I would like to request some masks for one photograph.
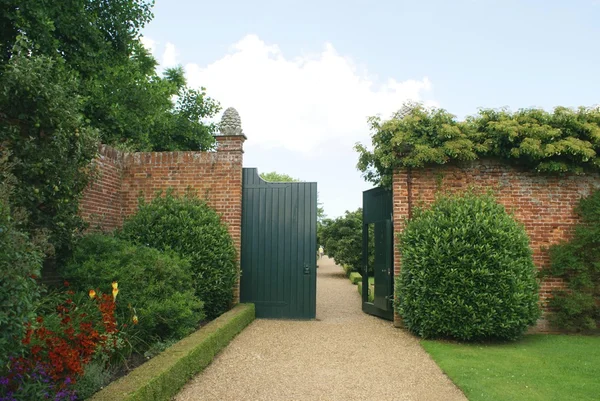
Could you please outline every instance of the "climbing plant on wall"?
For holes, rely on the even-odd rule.
[[[492,157],[542,173],[584,173],[590,171],[600,171],[600,108],[584,108],[572,109],[558,106],[553,112],[537,109],[524,109],[514,112],[504,109],[482,109],[476,115],[468,117],[463,121],[458,121],[455,116],[443,109],[427,108],[419,104],[410,104],[390,119],[385,121],[378,117],[371,117],[369,121],[372,131],[372,150],[359,143],[355,148],[359,155],[358,169],[362,172],[365,179],[378,185],[390,186],[394,168],[421,168],[427,166],[474,160],[484,157]]]

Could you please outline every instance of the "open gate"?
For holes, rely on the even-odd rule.
[[[242,202],[241,274],[240,291],[240,302],[250,302],[256,305],[256,316],[264,318],[311,319],[316,316],[316,242],[317,184],[300,182],[270,183],[261,179],[256,168],[243,168]]]
[[[362,294],[362,310],[367,313],[381,317],[393,321],[393,285],[394,281],[393,272],[393,228],[392,221],[393,201],[391,190],[381,187],[363,192],[363,249]]]

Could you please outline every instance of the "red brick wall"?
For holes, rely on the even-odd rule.
[[[102,144],[99,150],[99,155],[93,163],[96,175],[94,179],[85,192],[83,197],[80,202],[80,215],[91,224],[91,229],[99,229],[105,231],[111,231],[120,226],[123,220],[122,211],[122,186],[124,153],[118,151]]]
[[[493,190],[499,202],[519,220],[523,223],[529,236],[536,266],[540,269],[548,264],[548,255],[544,248],[568,237],[571,227],[578,221],[572,210],[581,197],[589,195],[594,189],[600,188],[600,175],[574,176],[544,176],[512,167],[493,160],[480,160],[467,167],[443,166],[408,171],[402,170],[395,174],[393,184],[394,208],[394,225],[396,234],[402,231],[404,218],[408,217],[412,207],[428,205],[433,201],[436,193],[440,191],[456,192],[474,188],[482,191]],[[562,284],[556,279],[548,279],[541,284],[540,297],[542,302],[548,298],[553,288],[558,288]],[[401,268],[401,257],[395,245],[395,274],[399,275]],[[548,330],[547,323],[543,318],[537,325],[537,330]],[[397,315],[394,320],[398,326],[402,323]]]
[[[81,215],[95,227],[105,230],[111,230],[122,225],[124,218],[136,211],[140,194],[149,202],[158,191],[173,188],[176,193],[183,193],[188,187],[192,189],[222,216],[222,220],[227,225],[238,252],[238,263],[241,250],[242,169],[244,136],[217,136],[217,151],[207,152],[153,152],[123,153],[105,146],[101,147],[99,157],[95,162],[98,172],[98,177],[85,192],[80,208]],[[235,294],[236,303],[239,299],[239,285]]]

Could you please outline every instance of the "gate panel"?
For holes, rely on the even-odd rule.
[[[369,262],[369,248],[374,247],[373,275],[374,283],[374,301],[369,303],[368,292],[363,290],[363,300],[362,307],[363,311],[386,319],[393,320],[393,237],[392,214],[392,192],[384,188],[376,188],[363,192],[363,288],[369,288],[368,266]],[[372,223],[374,227],[374,234],[373,243],[369,244],[369,227]]]
[[[257,317],[270,318],[309,319],[316,317],[316,231],[317,187],[316,183],[289,182],[283,183],[268,183],[260,178],[256,169],[243,169],[241,276],[240,289],[240,301],[255,303]]]
[[[392,252],[389,252],[393,245],[391,243],[393,234],[391,228],[391,220],[386,220],[375,223],[375,231],[374,274],[375,278],[374,291],[374,305],[378,308],[385,311],[393,310],[390,300],[391,292],[393,288],[392,277],[393,268],[391,262]]]

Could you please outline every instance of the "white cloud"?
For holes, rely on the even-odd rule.
[[[279,147],[306,152],[310,152],[326,141],[332,140],[346,144],[368,140],[367,117],[376,114],[388,117],[407,100],[421,101],[425,93],[431,90],[432,85],[427,77],[415,80],[398,81],[392,78],[380,84],[365,72],[359,72],[352,60],[339,54],[331,44],[326,43],[323,50],[317,54],[290,59],[285,57],[277,45],[269,45],[254,35],[248,35],[233,46],[227,55],[207,66],[188,64],[185,68],[189,84],[194,87],[205,86],[210,96],[220,101],[224,108],[234,106],[240,112],[244,131],[248,137],[248,145],[259,145],[266,148]],[[163,68],[175,65],[177,56],[174,45],[167,43],[162,60]]]
[[[175,45],[171,43],[167,42],[164,50],[161,62],[161,66],[164,68],[168,68],[177,66],[178,62],[177,63],[177,58],[179,54],[176,50]]]
[[[159,43],[154,40],[150,38],[142,36],[140,39],[142,43],[150,52],[150,53],[154,53],[156,50],[156,45]]]

